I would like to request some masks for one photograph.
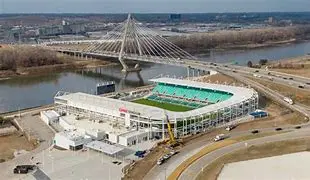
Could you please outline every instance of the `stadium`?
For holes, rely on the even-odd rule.
[[[120,93],[114,93],[103,96],[99,96],[82,93],[68,93],[60,92],[53,98],[57,107],[57,111],[85,118],[92,122],[98,122],[92,126],[92,129],[102,127],[99,131],[103,131],[107,134],[108,138],[116,136],[114,143],[119,143],[122,136],[127,138],[125,145],[132,145],[140,142],[139,135],[144,134],[141,139],[163,138],[167,137],[167,119],[169,120],[175,136],[179,137],[207,130],[241,118],[258,109],[258,93],[254,90],[249,88],[218,84],[213,84],[182,79],[164,78],[150,79],[155,85]],[[111,126],[119,131],[108,129],[102,126],[105,122],[107,126]],[[127,139],[134,138],[129,142]]]

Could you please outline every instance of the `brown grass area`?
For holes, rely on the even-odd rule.
[[[310,77],[310,55],[306,55],[304,56],[287,59],[281,60],[277,62],[273,62],[269,64],[272,66],[276,66],[276,67],[271,69],[272,71],[276,71],[289,74],[302,76],[306,77]],[[297,66],[302,64],[305,67],[303,68],[290,68],[290,66]],[[277,68],[281,63],[282,68]],[[287,65],[289,65],[288,69],[284,67]]]
[[[14,158],[14,154],[13,154],[15,150],[24,150],[29,151],[34,149],[35,147],[35,145],[29,142],[25,137],[18,134],[14,134],[12,135],[0,137],[0,159],[2,159],[6,161],[11,159]]]
[[[289,97],[295,101],[301,103],[301,104],[310,105],[310,92],[302,89],[297,88],[293,88],[289,86],[284,85],[275,83],[276,82],[271,82],[269,81],[251,77],[248,77],[265,86],[278,92],[284,95],[285,96]]]
[[[275,71],[289,74],[301,76],[305,77],[309,77],[310,79],[310,66],[309,68],[299,69],[272,69],[272,71]]]
[[[308,151],[310,147],[309,145],[310,141],[310,138],[305,138],[307,139],[290,140],[264,144],[263,145],[251,146],[246,149],[239,150],[232,153],[226,155],[218,159],[208,166],[204,168],[203,172],[198,175],[197,179],[200,180],[208,179],[209,180],[216,180],[224,165],[229,163],[242,161],[261,158],[275,156],[292,153],[304,151]]]
[[[202,77],[202,81],[205,82],[216,83],[223,84],[227,83],[228,84],[238,83],[239,82],[235,79],[231,77],[218,73],[218,74],[213,75],[209,76],[206,76]]]
[[[131,170],[127,173],[123,179],[126,180],[142,180],[147,173],[148,173],[150,169],[156,165],[157,160],[167,152],[167,150],[162,146],[158,146],[152,150],[144,159],[137,161]],[[128,167],[127,167],[124,169],[128,169]]]

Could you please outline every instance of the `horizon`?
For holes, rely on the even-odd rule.
[[[310,11],[274,11],[270,12],[268,11],[262,12],[264,11],[258,12],[260,11],[255,12],[256,11],[252,12],[185,12],[181,13],[175,12],[151,12],[149,13],[145,12],[141,12],[137,13],[133,12],[115,13],[111,12],[100,13],[82,12],[42,12],[24,13],[13,12],[11,13],[1,13],[0,16],[5,15],[30,15],[47,14],[45,15],[55,14],[59,15],[66,14],[73,14],[98,15],[109,14],[113,15],[140,14],[240,14],[245,13],[243,14],[260,13],[310,13]]]
[[[1,0],[0,7],[0,14],[15,14],[19,13],[24,14],[70,14],[78,13],[87,14],[114,14],[134,12],[143,14],[150,13],[157,13],[161,14],[166,13],[238,13],[273,12],[310,12],[310,1],[306,0],[52,0]]]

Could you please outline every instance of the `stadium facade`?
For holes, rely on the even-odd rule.
[[[54,98],[55,103],[59,111],[86,117],[91,119],[100,121],[102,119],[113,122],[128,129],[145,130],[151,133],[151,138],[156,137],[161,137],[163,138],[167,136],[167,123],[166,119],[168,118],[173,127],[175,136],[182,136],[207,130],[241,118],[258,109],[258,93],[254,90],[250,88],[218,84],[213,84],[187,80],[168,78],[159,78],[150,80],[155,83],[154,87],[150,88],[134,90],[123,94],[120,98],[118,93],[110,96],[98,96],[82,93],[58,93]],[[157,107],[136,103],[133,101],[141,98],[148,102],[157,103]],[[169,104],[173,107],[176,107],[175,111],[159,108]],[[187,108],[179,112],[179,106]]]

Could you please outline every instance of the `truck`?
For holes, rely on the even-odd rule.
[[[283,100],[288,103],[292,105],[294,104],[293,100],[290,98],[286,97],[285,96]]]

